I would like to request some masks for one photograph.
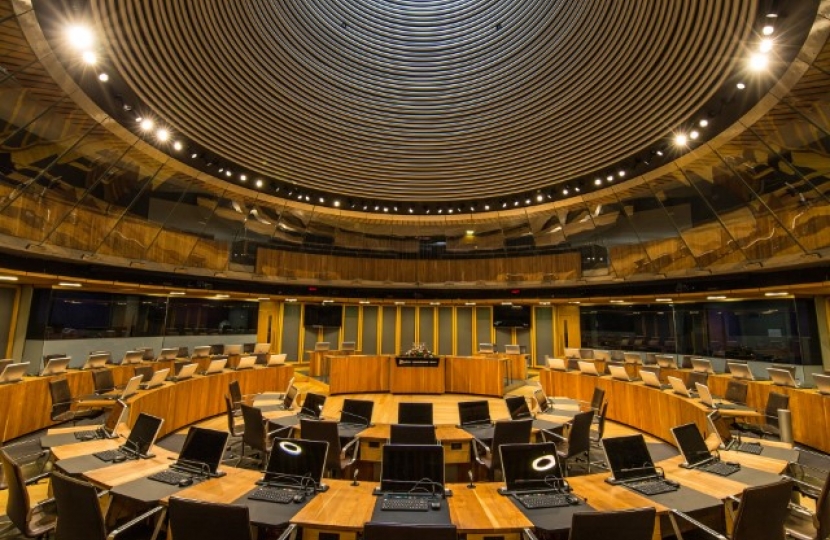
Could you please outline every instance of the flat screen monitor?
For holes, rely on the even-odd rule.
[[[708,460],[712,457],[710,452],[707,447],[703,438],[695,423],[688,423],[671,429],[673,435],[678,447],[683,455],[687,466],[693,466]]]
[[[401,402],[398,406],[398,423],[403,424],[433,425],[433,403],[415,403]]]
[[[304,308],[303,323],[305,327],[324,327],[333,328],[342,326],[343,306],[309,304],[305,304]]]
[[[498,305],[493,307],[493,325],[496,327],[505,327],[530,328],[531,324],[531,311],[529,306],[513,305]]]
[[[352,341],[344,341],[341,345],[340,350],[342,351],[351,352],[355,351],[356,347],[356,343]]]
[[[595,359],[594,358],[594,350],[592,349],[586,349],[582,348],[584,349],[579,349],[579,358],[585,360]]]
[[[607,362],[611,361],[611,352],[607,350],[593,350],[593,359]]]
[[[754,376],[751,370],[747,364],[736,362],[728,362],[727,365],[729,371],[734,378],[746,380],[755,380]]]
[[[573,358],[577,359],[581,358],[580,353],[580,349],[576,348],[565,348],[564,350],[566,358]]]
[[[515,420],[533,417],[524,396],[508,396],[504,398],[509,413],[512,420]]]
[[[158,359],[160,361],[168,361],[175,360],[179,352],[179,348],[177,347],[175,348],[164,348],[160,351]]]
[[[223,354],[230,356],[233,355],[241,355],[243,347],[242,344],[230,344],[224,346]]]
[[[270,352],[270,343],[255,343],[252,353],[256,355],[262,354],[266,354]]]
[[[194,462],[204,464],[211,474],[215,474],[223,456],[229,435],[227,432],[195,427],[191,427],[188,432],[181,453],[177,461],[184,465],[192,467]]]
[[[480,343],[479,346],[479,353],[483,353],[487,354],[494,353],[495,351],[495,345],[492,343]]]
[[[164,420],[161,418],[144,413],[140,413],[134,424],[124,445],[127,450],[138,454],[144,456],[148,455],[150,449],[157,437]]]
[[[292,439],[274,438],[264,477],[265,482],[273,482],[292,486],[294,485],[307,487],[311,481],[315,487],[321,484],[328,448],[328,443],[323,441],[315,441],[299,439]]]
[[[692,367],[693,371],[700,372],[704,372],[712,374],[715,373],[711,362],[709,359],[699,358],[691,358]]]
[[[300,414],[308,417],[319,418],[326,400],[326,396],[308,392],[301,408]]]
[[[383,452],[381,470],[380,490],[384,492],[406,492],[443,493],[444,483],[444,450],[442,445],[396,445],[388,444],[383,446]]]
[[[561,469],[555,445],[551,442],[537,443],[504,444],[499,447],[503,476],[508,491],[517,491],[555,489],[564,487]]]
[[[491,420],[488,401],[484,400],[459,402],[458,407],[460,422],[461,426],[491,423]]]
[[[644,438],[641,434],[636,435],[607,438],[603,439],[603,446],[607,461],[615,481],[625,481],[640,478],[656,476],[656,470]]]
[[[193,352],[191,357],[192,359],[203,358],[209,358],[211,353],[211,345],[205,345],[203,346],[197,346],[193,348]]]
[[[505,353],[508,354],[521,354],[521,346],[517,344],[507,344],[509,345],[505,345]]]

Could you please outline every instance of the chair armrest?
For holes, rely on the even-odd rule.
[[[679,527],[675,517],[679,517],[717,540],[729,540],[727,537],[686,514],[676,509],[670,509],[669,518],[676,534],[678,538],[682,538]]]
[[[356,461],[359,453],[359,438],[354,438],[341,448],[341,458],[345,459],[347,456],[350,448],[354,446],[355,448],[354,455],[350,458],[352,461]]]
[[[39,474],[25,480],[24,483],[26,485],[32,485],[36,484],[42,480],[49,477],[51,474],[51,472],[44,472]]]
[[[296,524],[290,524],[280,535],[276,540],[286,540],[293,539],[296,535]]]
[[[483,441],[476,437],[472,438],[472,444],[475,455],[477,459],[479,456],[478,450],[480,446],[484,451],[485,455],[491,453],[491,449]]]
[[[117,535],[118,535],[155,514],[160,512],[166,508],[158,506],[138,516],[121,526],[111,531],[107,537],[107,540],[114,540]]]
[[[525,540],[538,540],[535,534],[532,529],[528,528],[526,528],[522,530],[522,535]]]
[[[566,438],[559,434],[547,429],[540,429],[539,431],[543,434],[543,439],[547,440],[547,437],[557,440],[561,442],[567,442]]]
[[[279,436],[286,438],[289,438],[293,429],[293,426],[280,426],[277,428],[267,432],[266,437],[270,439]],[[271,424],[269,420],[265,423],[270,427],[272,425],[279,425],[277,424]]]

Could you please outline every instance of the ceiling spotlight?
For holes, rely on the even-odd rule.
[[[517,206],[519,206],[519,201],[517,200],[515,201],[514,202],[514,207]]]
[[[409,208],[408,211],[408,213],[412,214],[413,212],[414,214],[414,210],[413,208]]]
[[[85,64],[89,65],[93,65],[97,63],[97,55],[92,51],[84,51],[82,54],[82,59]]]
[[[67,30],[67,37],[71,45],[78,50],[82,50],[89,49],[94,42],[94,36],[91,30],[87,27],[79,25],[69,26]]]
[[[256,187],[261,188],[263,185],[263,181],[260,179],[259,178],[256,182]]]
[[[759,51],[762,53],[767,53],[771,51],[773,47],[773,43],[771,39],[767,38],[766,39],[762,39],[759,44]]]
[[[227,170],[225,174],[226,174],[226,177],[230,177],[232,176],[232,172],[231,170]]]
[[[99,81],[103,82],[107,82],[109,79],[109,75],[106,73],[100,73],[98,76]]]
[[[693,140],[695,140],[699,138],[699,132],[695,130],[694,130],[690,132],[689,137]]]
[[[325,199],[323,197],[319,197],[319,203],[325,203]]]
[[[173,144],[173,149],[176,151],[181,151],[183,148],[183,144],[179,141],[175,141]]]
[[[708,120],[706,119],[701,119],[699,122],[699,126],[702,127],[707,127],[708,125]]]
[[[759,71],[767,68],[768,60],[767,56],[761,53],[756,53],[751,56],[749,61],[749,65],[752,70]]]
[[[600,178],[595,178],[594,183],[594,184],[598,186],[602,185],[602,179]]]
[[[336,207],[340,207],[341,204],[339,200],[335,200],[334,202],[333,200],[333,206]]]
[[[622,178],[623,176],[624,178],[626,174],[625,170],[621,170],[618,172],[618,176]]]
[[[736,84],[737,89],[742,90],[746,88],[746,85],[742,82],[740,82]]]
[[[190,157],[193,159],[196,159],[198,156],[198,154],[194,152],[195,153],[192,153]]]
[[[240,181],[244,182],[247,181],[247,176],[245,174],[241,174],[239,178],[240,180]]]
[[[502,203],[502,208],[506,208],[507,207],[507,203],[505,202]]]
[[[475,231],[473,230],[466,230],[466,235],[469,236],[474,236]]]
[[[657,150],[656,153],[659,156],[663,156],[663,154],[662,150]]]
[[[148,131],[152,130],[154,126],[154,122],[150,119],[149,119],[144,118],[140,123],[140,128],[144,131]]]
[[[442,214],[443,213],[443,209],[441,209],[439,208],[437,212],[438,214]]]
[[[674,141],[675,145],[680,146],[686,146],[688,142],[688,137],[684,134],[680,133],[680,134],[675,135]]]
[[[489,211],[490,209],[490,205],[485,205],[484,208],[485,211]]]
[[[774,27],[771,25],[765,25],[762,30],[762,34],[766,36],[768,36],[772,35],[774,31]]]
[[[384,213],[388,213],[389,209],[388,207],[384,207],[383,210]],[[452,212],[452,210],[449,211]]]
[[[538,202],[542,202],[544,200],[544,196],[542,194],[538,194],[536,197],[536,199]]]
[[[164,128],[160,128],[156,133],[156,138],[161,142],[166,142],[169,138],[170,134],[168,130]]]
[[[569,192],[568,188],[564,188],[562,191],[563,196],[564,195],[568,195],[569,193]]]
[[[453,213],[453,209],[451,207],[449,210],[448,208],[448,213],[451,214]]]
[[[574,189],[576,193],[580,193],[581,191],[580,187],[576,186],[578,187],[575,187]]]
[[[532,200],[528,198],[528,199],[525,200],[525,204],[527,205],[531,204]]]

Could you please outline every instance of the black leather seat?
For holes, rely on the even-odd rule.
[[[6,513],[9,519],[26,538],[44,538],[55,529],[57,518],[57,511],[51,498],[32,505],[26,485],[38,482],[49,475],[45,474],[26,480],[21,466],[4,450],[0,448],[0,460],[2,464],[5,478],[8,485]]]
[[[65,377],[54,379],[49,381],[50,396],[52,402],[50,416],[51,420],[55,422],[75,422],[84,419],[89,419],[97,417],[103,413],[103,409],[99,408],[81,408],[77,409],[73,408],[73,404],[77,401],[72,397],[68,381]]]
[[[574,514],[572,518],[569,540],[600,540],[604,539],[623,540],[650,540],[654,534],[656,515],[656,508],[641,508],[628,510],[604,512],[579,512]]]
[[[253,540],[248,507],[243,505],[238,505],[198,501],[176,497],[171,497],[169,501],[169,520],[172,537],[178,540],[203,540],[213,538],[225,540]]]
[[[490,480],[495,480],[495,473],[501,470],[501,465],[499,448],[504,444],[529,443],[533,422],[531,418],[521,420],[497,421],[494,426],[492,442],[489,446],[477,438],[473,438],[474,457],[477,463],[486,469]]]

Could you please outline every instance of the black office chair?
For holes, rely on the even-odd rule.
[[[740,404],[746,404],[748,392],[748,384],[744,381],[732,379],[728,381],[724,399],[730,402]]]
[[[68,380],[64,377],[49,380],[50,397],[52,402],[50,416],[52,422],[76,422],[81,420],[92,419],[100,416],[103,412],[103,408],[84,408],[74,409],[72,404],[77,401],[72,397]]]
[[[778,411],[781,409],[789,409],[789,395],[775,392],[770,392],[768,396],[767,402],[764,413],[764,419],[763,423],[755,424],[757,423],[735,422],[733,428],[746,433],[750,433],[762,438],[769,438],[771,439],[780,438],[779,419]]]
[[[45,538],[55,529],[57,518],[57,512],[53,499],[47,499],[32,506],[28,490],[26,486],[34,484],[48,477],[48,473],[38,475],[26,480],[21,465],[12,458],[4,449],[0,448],[0,459],[8,486],[7,495],[6,515],[15,527],[27,538]]]
[[[708,380],[709,374],[706,372],[696,372],[692,371],[694,372],[689,373],[687,378],[686,385],[687,388],[692,391],[696,391],[696,383],[708,386]]]
[[[230,436],[226,450],[232,453],[227,456],[227,459],[233,459],[237,457],[233,453],[234,449],[242,446],[242,436],[244,432],[244,423],[240,424],[237,423],[238,418],[235,414],[230,397],[226,395],[224,397],[226,405],[226,417],[228,425],[228,431]]]
[[[174,497],[170,497],[168,509],[170,529],[173,537],[177,540],[203,540],[211,538],[220,538],[224,540],[254,540],[251,527],[248,507],[243,505],[206,502]]]
[[[595,414],[599,413],[601,407],[605,400],[605,390],[599,387],[595,387],[592,396],[592,398],[589,405],[591,410],[593,410]]]
[[[94,392],[97,394],[101,394],[113,391],[116,387],[114,380],[112,369],[100,369],[90,371],[93,380]]]
[[[148,383],[152,378],[155,372],[154,368],[151,366],[134,366],[134,376],[142,376],[142,383]]]
[[[245,451],[247,446],[257,454],[260,464],[263,465],[266,463],[272,440],[276,437],[285,438],[289,438],[294,427],[288,426],[271,425],[264,417],[261,410],[255,407],[242,403],[240,406],[244,423],[244,430],[242,436],[242,442],[239,462],[246,458]]]
[[[457,530],[455,525],[451,524],[440,525],[428,524],[416,524],[384,523],[367,522],[364,526],[363,533],[363,540],[388,540],[392,539],[399,540],[457,540]]]
[[[392,424],[390,427],[390,435],[389,444],[437,444],[437,440],[435,427],[431,425],[403,424]]]
[[[824,482],[817,496],[814,512],[802,506],[792,506],[785,522],[785,528],[787,535],[798,540],[827,540],[830,536],[830,475],[826,475]],[[793,479],[796,488],[803,493],[809,492],[816,487],[811,484],[806,484],[800,480]]]
[[[108,531],[105,522],[105,517],[102,511],[97,490],[92,484],[65,476],[57,472],[52,472],[51,479],[51,485],[59,518],[57,522],[55,533],[55,540],[105,540],[116,537],[127,530],[143,524],[145,520],[162,511],[163,507],[158,506],[131,520],[122,527]],[[146,531],[148,536],[153,531]]]
[[[344,471],[358,459],[359,453],[358,438],[354,439],[342,447],[338,431],[338,423],[333,421],[316,420],[300,418],[300,429],[302,438],[308,440],[324,441],[328,443],[328,450],[326,458],[326,468],[332,477],[341,477]]]
[[[234,411],[234,415],[238,416],[241,415],[241,411],[240,406],[244,400],[240,385],[238,380],[234,380],[229,383],[229,394],[232,406]]]
[[[340,422],[350,424],[357,424],[365,426],[369,426],[372,420],[374,401],[352,399],[346,398],[343,402],[343,407],[341,411]]]
[[[399,402],[398,407],[398,423],[403,424],[434,425],[433,416],[433,403],[427,403]]]
[[[624,540],[650,540],[654,535],[656,516],[656,509],[652,507],[617,511],[601,512],[576,512],[572,517],[569,540],[599,540],[603,539]]]
[[[570,470],[570,461],[580,459],[584,457],[586,463],[587,473],[590,474],[591,463],[590,456],[590,451],[591,443],[590,436],[594,413],[592,409],[578,414],[573,418],[567,439],[557,433],[547,430],[540,430],[545,441],[551,440],[557,444],[557,453],[560,459],[566,465],[563,468],[563,473],[566,477]]]
[[[478,464],[485,468],[491,481],[495,480],[496,472],[501,470],[501,465],[499,447],[504,444],[529,443],[533,420],[528,418],[521,420],[497,421],[494,426],[492,442],[489,446],[477,438],[473,439],[474,458]]]
[[[597,417],[598,420],[595,425],[596,429],[591,428],[590,435],[590,439],[591,445],[601,451],[602,447],[602,439],[604,435],[608,404],[606,400],[603,404]],[[606,462],[602,459],[591,461],[591,464],[603,468],[607,468]]]
[[[728,538],[732,540],[785,540],[785,524],[788,514],[788,510],[793,491],[793,482],[789,479],[770,484],[745,488],[738,501],[739,505],[733,519],[732,534]],[[725,536],[676,510],[672,510],[669,516],[675,531],[679,531],[678,517],[713,536],[719,538]]]

